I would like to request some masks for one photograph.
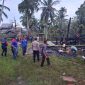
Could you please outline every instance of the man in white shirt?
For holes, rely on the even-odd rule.
[[[39,57],[39,41],[38,43],[37,38],[35,38],[35,39],[32,43],[33,56],[33,60],[35,63],[36,56],[38,61],[40,60]]]

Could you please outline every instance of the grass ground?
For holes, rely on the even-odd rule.
[[[84,62],[80,59],[79,58],[75,59],[62,58],[60,57],[50,56],[51,66],[47,66],[45,61],[45,65],[44,67],[40,67],[40,62],[33,63],[32,58],[32,56],[31,55],[27,55],[24,57],[22,56],[21,51],[20,49],[19,54],[19,55],[17,59],[18,60],[13,60],[12,57],[11,52],[9,47],[8,54],[8,56],[7,57],[3,56],[4,57],[0,56],[0,85],[66,85],[66,83],[62,80],[61,76],[63,75],[70,76],[74,77],[77,81],[76,85],[85,85],[85,66]]]

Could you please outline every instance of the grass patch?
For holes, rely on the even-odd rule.
[[[30,55],[26,55],[26,58],[22,57],[21,50],[22,49],[18,49],[21,51],[19,51],[19,55],[17,59],[18,60],[13,60],[12,57],[10,49],[9,48],[8,55],[7,57],[1,56],[0,59],[0,85],[19,85],[20,81],[21,83],[21,85],[66,85],[66,83],[62,80],[61,76],[62,76],[64,72],[66,76],[70,76],[74,77],[77,81],[77,82],[76,85],[81,85],[85,85],[85,81],[84,83],[84,84],[79,83],[78,81],[82,81],[82,83],[84,79],[85,80],[85,65],[81,59],[80,58],[74,59],[64,58],[52,56],[50,57],[51,65],[52,66],[47,66],[46,63],[46,61],[44,67],[40,67],[40,62],[33,63],[32,58],[32,56]],[[21,79],[18,79],[19,78]]]

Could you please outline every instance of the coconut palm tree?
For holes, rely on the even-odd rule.
[[[55,13],[56,10],[53,6],[59,3],[59,0],[53,1],[55,0],[42,0],[44,1],[41,0],[41,5],[43,6],[39,8],[42,9],[41,17],[41,21],[45,23],[46,25],[50,22],[48,21],[53,22],[54,17]],[[47,29],[44,29],[45,38],[47,38]]]
[[[58,10],[59,15],[58,13],[59,17],[58,15],[59,18],[60,24],[60,29],[62,29],[62,25],[65,19],[67,11],[65,7],[61,7],[59,11]]]
[[[40,0],[23,0],[18,6],[18,8],[19,12],[26,16],[27,21],[26,19],[27,25],[28,30],[29,28],[29,23],[31,18],[34,13],[35,10],[38,10],[38,5],[39,5],[38,1]]]
[[[65,29],[67,22],[66,24],[66,19],[64,18],[68,15],[66,15],[67,11],[65,7],[61,7],[59,11],[58,10],[58,15],[59,25],[59,29],[61,32],[60,36],[62,37],[60,38],[64,40],[66,35],[65,36],[66,29]]]
[[[4,15],[7,19],[8,17],[7,15],[4,11],[4,9],[8,10],[9,12],[10,10],[11,9],[6,6],[4,6],[4,0],[2,2],[2,4],[0,4],[0,24],[2,20],[3,21],[2,15]]]
[[[49,20],[49,18],[52,22],[55,14],[54,12],[57,10],[53,7],[53,6],[59,2],[59,0],[54,1],[52,0],[45,0],[41,1],[42,8],[41,6],[40,9],[42,9],[41,17],[41,21],[43,21],[47,23]]]

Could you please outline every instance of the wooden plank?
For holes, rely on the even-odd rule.
[[[70,46],[75,46],[80,47],[84,47],[85,45],[66,45],[67,47]],[[58,46],[62,47],[64,45],[47,45],[49,46],[59,47]]]

